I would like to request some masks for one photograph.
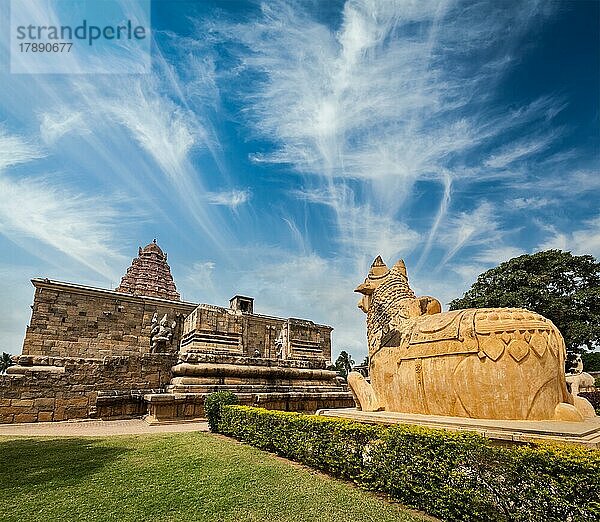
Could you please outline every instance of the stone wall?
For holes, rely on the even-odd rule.
[[[150,351],[150,334],[152,318],[155,312],[161,317],[167,313],[170,321],[177,320],[177,326],[174,333],[173,346],[177,348],[181,335],[184,319],[197,305],[149,297],[143,297],[44,279],[34,279],[35,293],[31,319],[26,332],[22,353],[26,355],[61,357],[101,358],[109,356],[141,355]]]
[[[7,375],[0,376],[0,423],[54,421],[89,418],[118,418],[144,415],[149,407],[160,418],[180,411],[185,419],[203,414],[203,395],[212,389],[182,397],[175,393],[166,402],[162,395],[181,386],[189,388],[187,383],[170,382],[173,376],[172,369],[180,356],[184,361],[199,356],[236,356],[235,365],[242,368],[233,376],[194,377],[194,383],[237,386],[246,403],[310,410],[347,402],[350,395],[332,381],[336,375],[321,375],[331,356],[330,327],[303,320],[269,317],[215,306],[194,304],[89,287],[44,279],[34,279],[35,293],[31,319],[17,365],[10,368]],[[172,343],[173,355],[149,353],[153,314],[160,318],[167,313],[169,323],[176,321]],[[310,369],[297,378],[290,377],[284,370],[292,367]],[[263,366],[281,367],[276,374],[262,375]],[[260,378],[243,372],[259,366]],[[146,403],[146,397],[154,397],[157,405]],[[219,371],[229,371],[229,367],[222,361]]]
[[[331,358],[331,327],[316,324],[310,321],[298,319],[288,319],[287,323],[288,327],[288,337],[290,358],[308,359],[320,358],[330,362]]]
[[[190,352],[201,353],[239,355],[253,357],[257,351],[260,357],[269,358],[277,358],[279,349],[276,343],[284,330],[282,338],[285,345],[283,349],[284,358],[303,359],[318,359],[326,361],[331,360],[331,327],[317,324],[311,321],[296,319],[287,319],[248,313],[215,306],[201,304],[185,319],[181,347],[181,354]]]
[[[135,398],[151,391],[158,391],[168,384],[171,378],[171,369],[177,360],[176,356],[161,354],[147,354],[142,356],[107,357],[103,359],[83,358],[59,358],[36,356],[20,356],[18,365],[9,368],[9,373],[0,377],[0,423],[54,421],[95,417],[111,417],[140,415],[144,413]],[[98,394],[106,396],[120,396],[119,407],[106,409],[104,402],[99,413],[97,407]]]

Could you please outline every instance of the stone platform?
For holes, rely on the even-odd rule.
[[[173,378],[161,393],[147,393],[143,397],[148,414],[145,418],[149,425],[205,419],[204,404],[205,396],[215,392],[226,391],[236,394],[239,404],[275,410],[295,411],[311,413],[323,408],[347,408],[355,403],[346,385],[338,380],[336,372],[327,370],[325,359],[284,359],[242,356],[229,354],[199,353],[190,351],[180,355],[180,361],[172,368]]]
[[[475,432],[491,440],[518,443],[548,441],[574,443],[581,444],[589,447],[600,448],[600,416],[581,422],[545,421],[500,420],[463,418],[459,417],[439,416],[380,411],[376,412],[366,412],[351,408],[342,409],[322,409],[317,411],[317,415],[347,419],[365,423],[389,425],[398,424],[414,425],[458,431],[470,431]]]

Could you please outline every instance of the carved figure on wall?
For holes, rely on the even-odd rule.
[[[156,311],[153,316],[150,337],[151,353],[168,353],[173,351],[172,346],[173,333],[176,327],[176,321],[174,321],[169,325],[167,315],[166,313],[159,322],[158,319],[158,314]]]
[[[282,328],[275,342],[277,357],[278,358],[286,359],[288,354],[287,355],[288,339],[288,326],[286,322],[282,327]]]
[[[359,405],[365,411],[383,410],[410,413],[493,419],[552,420],[580,421],[595,414],[589,402],[582,398],[573,396],[567,389],[564,371],[566,352],[563,337],[551,321],[534,312],[517,308],[499,308],[471,309],[442,312],[440,302],[431,296],[416,297],[409,285],[405,263],[401,260],[390,270],[380,257],[376,257],[366,279],[355,291],[363,294],[358,307],[367,314],[370,384],[358,372],[351,372],[347,380]]]

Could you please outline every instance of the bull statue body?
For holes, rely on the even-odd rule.
[[[363,295],[358,305],[367,315],[370,384],[358,372],[351,372],[348,381],[358,406],[365,411],[382,411],[492,419],[581,421],[595,415],[593,407],[585,399],[573,396],[567,389],[564,368],[566,353],[565,344],[561,334],[551,321],[536,313],[520,308],[497,308],[471,309],[442,312],[440,302],[431,297],[416,297],[409,285],[406,268],[402,259],[390,270],[378,256],[374,262],[366,279],[356,290]]]

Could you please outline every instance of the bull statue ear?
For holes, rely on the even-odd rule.
[[[418,298],[421,307],[421,311],[422,315],[433,315],[441,312],[441,304],[436,298],[429,296],[424,296]]]
[[[364,283],[360,284],[354,291],[355,292],[360,293],[364,295],[370,295],[372,294],[374,290],[374,286],[370,283],[368,279],[366,279]]]

